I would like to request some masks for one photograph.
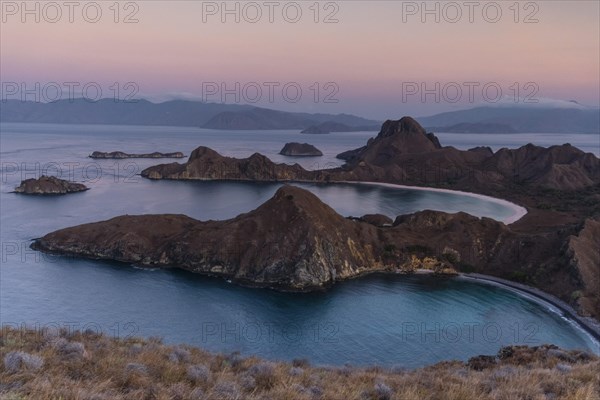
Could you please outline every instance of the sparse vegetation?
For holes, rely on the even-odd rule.
[[[396,246],[393,244],[386,244],[384,247],[384,252],[389,253],[394,253],[396,250]]]
[[[583,292],[581,290],[577,290],[571,293],[571,300],[574,302],[578,300],[583,296]]]
[[[509,279],[516,282],[523,283],[527,283],[530,281],[530,277],[526,272],[520,271],[514,271],[510,273]]]
[[[457,264],[460,271],[460,272],[469,273],[473,273],[478,271],[476,267],[471,264],[464,262],[460,262]]]
[[[381,367],[357,368],[351,366],[333,367],[313,367],[305,360],[295,360],[291,363],[265,361],[255,358],[245,358],[237,354],[211,354],[197,348],[165,345],[158,339],[115,339],[93,333],[59,331],[51,333],[7,328],[2,330],[0,339],[3,362],[0,371],[0,399],[228,399],[233,400],[278,399],[409,400],[436,399],[533,399],[598,400],[600,391],[599,373],[600,358],[582,352],[562,350],[548,345],[531,348],[523,346],[504,347],[496,356],[476,356],[467,362],[450,361],[415,370],[408,370],[398,367],[386,369]]]
[[[411,246],[406,246],[404,249],[405,252],[410,253],[420,253],[429,254],[433,252],[430,248],[426,246],[416,245],[409,245]]]
[[[459,261],[458,256],[453,252],[447,252],[443,254],[442,257],[444,259],[448,262],[453,265],[456,265]]]

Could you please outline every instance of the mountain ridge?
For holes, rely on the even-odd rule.
[[[379,122],[348,114],[299,113],[275,110],[247,105],[233,104],[206,103],[197,101],[175,100],[159,103],[154,103],[144,99],[128,102],[116,102],[111,99],[101,99],[94,103],[81,98],[72,100],[61,100],[51,103],[14,100],[8,100],[0,102],[0,121],[5,122],[83,124],[133,125],[194,127],[223,130],[230,129],[251,130],[282,129],[303,129],[329,120],[353,126],[372,125]]]
[[[479,125],[488,129],[493,128],[497,130],[501,127],[506,130],[510,129],[508,133],[575,133],[596,134],[600,133],[600,108],[560,108],[540,105],[536,106],[485,106],[441,113],[430,116],[418,117],[419,122],[429,130],[444,131],[445,128],[453,128],[452,132],[459,133],[471,133],[473,126]]]

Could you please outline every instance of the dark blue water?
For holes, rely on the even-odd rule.
[[[415,367],[446,359],[465,359],[475,354],[495,353],[501,345],[512,343],[538,344],[551,342],[566,348],[597,349],[589,337],[551,308],[499,287],[457,279],[434,279],[427,277],[373,276],[340,284],[326,293],[294,294],[244,288],[219,280],[177,271],[147,271],[120,264],[71,259],[40,254],[28,248],[31,239],[62,227],[110,218],[120,214],[181,213],[200,219],[225,219],[253,209],[274,194],[277,184],[147,181],[135,175],[157,160],[92,161],[85,157],[94,150],[121,150],[131,152],[174,151],[189,152],[198,145],[206,145],[232,156],[246,156],[258,150],[271,156],[287,141],[310,140],[327,155],[318,162],[332,165],[336,153],[362,145],[371,133],[307,136],[292,132],[225,132],[175,128],[33,125],[1,125],[2,186],[0,195],[2,258],[0,269],[0,323],[7,325],[56,325],[78,329],[92,329],[120,337],[131,335],[162,336],[169,342],[191,343],[216,351],[235,351],[277,359],[307,358],[319,364],[379,364]],[[498,219],[508,218],[515,210],[502,204],[463,195],[341,184],[337,185],[303,185],[345,216],[379,212],[392,216],[428,208],[450,211],[461,210]],[[33,177],[47,170],[85,182],[93,190],[62,197],[29,197],[8,193],[24,178]],[[315,160],[301,160],[308,167]]]

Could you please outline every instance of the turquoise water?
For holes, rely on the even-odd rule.
[[[308,136],[289,131],[271,132],[225,132],[178,128],[2,124],[1,133],[2,183],[0,192],[2,259],[0,270],[0,322],[5,325],[51,325],[94,330],[121,337],[130,335],[163,336],[168,343],[190,343],[216,351],[234,351],[276,359],[307,358],[318,364],[377,364],[416,367],[447,359],[465,359],[476,354],[495,353],[501,345],[512,343],[538,344],[551,342],[566,348],[598,349],[588,336],[551,308],[499,287],[458,279],[377,275],[339,284],[327,293],[295,294],[237,287],[222,280],[203,277],[179,271],[147,271],[120,264],[42,255],[28,248],[31,239],[60,228],[126,214],[161,213],[183,213],[199,219],[226,219],[255,208],[274,194],[279,185],[226,182],[177,182],[144,180],[136,174],[157,160],[103,160],[97,163],[86,156],[93,151],[123,150],[128,152],[181,151],[187,153],[202,144],[228,155],[246,157],[257,150],[281,162],[291,159],[274,155],[287,141],[310,141],[325,153],[319,164],[338,165],[334,154],[362,145],[372,133]],[[503,220],[514,211],[502,204],[460,195],[345,184],[328,185],[303,185],[345,216],[377,212],[392,216],[428,208],[452,211],[460,210]],[[21,180],[45,172],[60,172],[63,177],[85,182],[92,190],[83,193],[49,198],[19,196],[9,193]],[[302,159],[308,168],[318,160]]]

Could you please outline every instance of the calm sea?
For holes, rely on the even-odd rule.
[[[597,344],[552,307],[495,286],[458,279],[440,279],[378,275],[342,283],[326,293],[294,294],[238,287],[223,280],[203,277],[179,271],[141,270],[128,265],[43,255],[29,249],[30,240],[60,228],[110,218],[121,214],[182,213],[200,219],[227,219],[257,207],[274,193],[280,185],[225,182],[179,182],[143,180],[138,174],[145,167],[170,160],[92,160],[87,157],[93,150],[131,152],[182,151],[187,155],[198,145],[208,146],[228,156],[245,157],[257,151],[278,162],[298,162],[308,168],[322,168],[341,164],[334,155],[363,145],[374,132],[322,135],[302,135],[295,131],[229,132],[187,128],[20,124],[1,124],[0,129],[2,176],[0,199],[2,260],[0,267],[0,322],[5,325],[58,326],[101,331],[114,336],[163,336],[168,343],[189,343],[220,352],[233,351],[275,359],[307,358],[318,364],[393,365],[416,367],[447,359],[464,359],[477,354],[493,354],[503,345],[515,343],[536,345],[546,343],[598,351]],[[502,220],[510,217],[514,210],[503,204],[457,194],[418,191],[359,185],[340,184],[332,185],[303,185],[345,216],[378,212],[391,216],[426,209],[467,212]],[[546,145],[569,142],[591,152],[597,137],[585,135],[562,136],[558,135],[485,135],[441,134],[442,144],[465,148],[482,144],[497,147],[513,147],[529,142]],[[46,172],[86,183],[92,189],[84,193],[50,198],[20,196],[9,192],[23,179],[36,176]],[[291,159],[277,154],[287,141],[311,142],[325,154],[322,158]]]

